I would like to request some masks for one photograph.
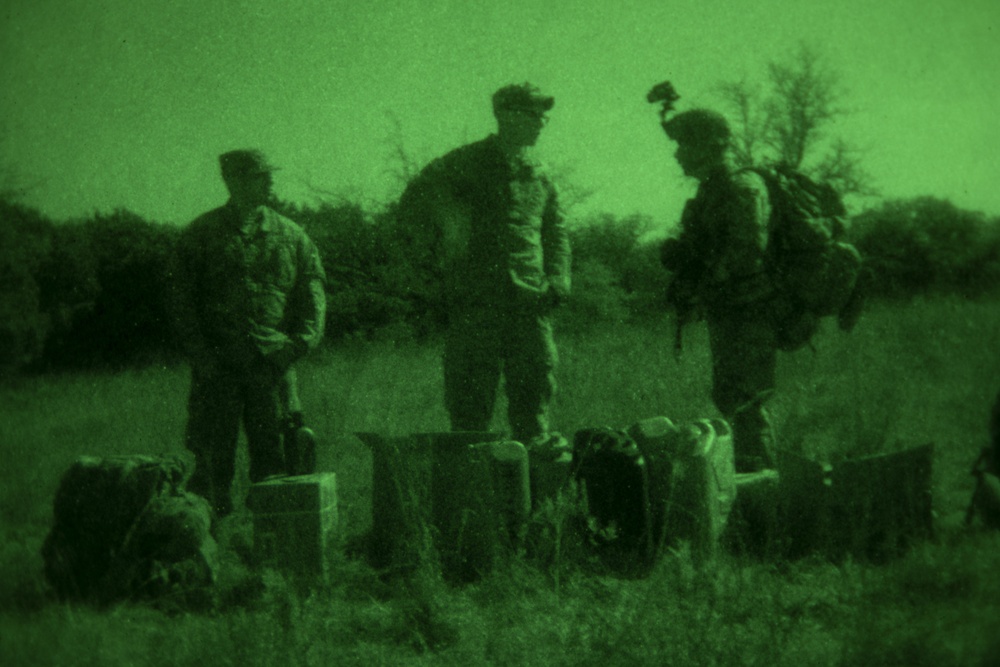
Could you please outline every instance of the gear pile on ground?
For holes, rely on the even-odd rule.
[[[70,468],[61,481],[54,503],[54,524],[42,548],[46,577],[59,598],[105,604],[127,600],[150,600],[180,607],[200,606],[209,603],[216,570],[217,546],[210,533],[211,513],[206,500],[184,490],[185,465],[175,457],[123,456],[106,458],[81,457]]]

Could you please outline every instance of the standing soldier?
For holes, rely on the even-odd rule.
[[[733,428],[737,472],[749,472],[772,466],[773,433],[763,404],[775,388],[777,342],[770,314],[774,288],[765,270],[770,208],[766,184],[760,174],[735,169],[730,149],[731,135],[727,121],[719,114],[702,108],[679,113],[661,124],[668,137],[677,143],[675,157],[685,175],[699,180],[698,192],[684,207],[679,238],[666,241],[661,257],[666,268],[674,274],[668,297],[678,312],[678,328],[693,309],[701,309],[707,320],[712,360],[712,395],[714,403]]]
[[[972,524],[974,518],[978,515],[985,526],[1000,530],[1000,393],[998,393],[992,409],[989,425],[990,439],[989,445],[983,448],[972,470],[972,474],[976,477],[976,485],[965,518],[966,525]]]
[[[195,455],[195,470],[187,486],[208,499],[220,517],[232,511],[231,491],[240,421],[247,435],[251,483],[287,471],[281,448],[282,401],[288,399],[290,365],[316,347],[322,336],[325,318],[324,272],[317,249],[300,227],[267,206],[272,197],[272,173],[275,169],[258,150],[236,150],[220,155],[221,174],[231,197],[225,205],[202,215],[183,231],[178,243],[174,276],[173,305],[182,346],[192,366],[186,446]]]
[[[491,419],[502,372],[505,378],[511,436],[531,448],[549,444],[549,407],[556,388],[555,373],[557,353],[553,338],[551,314],[570,292],[570,248],[554,185],[532,152],[554,101],[529,83],[501,87],[491,98],[498,132],[478,141],[461,147],[430,163],[406,190],[399,206],[406,232],[419,239],[415,252],[423,248],[438,266],[447,309],[448,331],[444,356],[444,393],[453,431],[486,431]]]

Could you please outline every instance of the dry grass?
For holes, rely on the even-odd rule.
[[[573,561],[571,546],[544,563],[521,557],[472,586],[449,588],[431,567],[408,580],[384,581],[361,560],[339,556],[331,585],[309,591],[273,572],[251,573],[229,560],[230,597],[213,613],[173,615],[127,604],[106,612],[51,603],[40,574],[39,548],[51,519],[51,500],[62,471],[80,454],[180,452],[186,382],[183,369],[153,368],[117,375],[95,374],[34,378],[0,390],[0,439],[4,448],[0,512],[0,662],[5,665],[432,665],[964,665],[980,663],[1000,629],[1000,535],[962,530],[948,520],[963,510],[973,487],[968,468],[986,436],[986,417],[1000,377],[1000,311],[995,304],[934,300],[874,309],[850,336],[826,330],[811,349],[781,358],[773,411],[784,445],[816,457],[835,458],[935,442],[935,507],[941,524],[937,540],[881,567],[849,562],[836,566],[811,559],[781,566],[726,557],[710,569],[698,569],[684,552],[666,557],[647,579],[629,580],[593,575]],[[447,428],[439,394],[440,362],[437,348],[383,345],[328,352],[302,367],[303,392],[310,421],[327,439],[321,465],[337,472],[345,532],[359,535],[369,527],[370,455],[349,433],[366,430],[394,434]],[[672,327],[667,321],[647,328],[599,327],[585,337],[561,336],[561,391],[556,408],[557,427],[568,434],[587,426],[621,426],[658,414],[681,420],[710,416],[704,330],[693,327],[680,363],[671,357]],[[555,529],[566,518],[555,508],[545,520]]]

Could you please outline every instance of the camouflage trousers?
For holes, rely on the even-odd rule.
[[[774,443],[773,430],[764,404],[774,391],[776,379],[777,344],[768,309],[763,304],[751,304],[710,309],[707,319],[712,362],[712,400],[732,428],[737,470],[739,472],[773,466],[772,454]]]
[[[285,418],[294,413],[302,413],[302,405],[299,393],[298,386],[297,373],[294,367],[290,367],[281,379],[279,383],[279,399],[281,403],[283,414]]]
[[[508,406],[508,419],[513,439],[525,443],[548,433],[550,404],[556,390],[555,371],[558,359],[551,320],[548,315],[504,309],[468,308],[451,315],[444,354],[444,393],[453,431],[487,431],[494,411],[501,373],[504,377]]]
[[[208,377],[193,371],[188,404],[188,420],[185,439],[187,448],[195,455],[195,469],[188,483],[188,489],[206,498],[221,516],[232,511],[231,488],[235,473],[235,464],[240,424],[242,423],[247,437],[251,482],[259,482],[270,475],[282,473],[284,469],[280,431],[283,410],[278,390],[283,377],[275,369],[262,362],[240,370],[223,368]]]

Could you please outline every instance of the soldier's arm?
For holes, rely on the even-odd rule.
[[[431,162],[409,185],[400,200],[400,219],[404,227],[403,231],[413,254],[442,269],[462,255],[468,240],[468,226],[471,213],[469,205],[463,196],[462,175],[465,171],[462,165],[456,164],[456,156],[447,156]]]
[[[708,242],[714,239],[705,239],[706,233],[696,227],[696,218],[694,214],[697,204],[693,199],[686,203],[681,220],[679,237],[665,239],[660,249],[660,260],[664,267],[672,274],[667,296],[669,303],[679,310],[690,311],[696,301],[701,283],[706,277],[706,265],[711,262],[714,251],[714,243]]]
[[[292,320],[295,324],[293,330],[287,332],[295,349],[296,359],[303,356],[318,346],[325,332],[326,314],[326,276],[318,250],[313,242],[302,232],[298,245],[298,256],[297,277],[291,301],[298,312]]]
[[[764,274],[770,211],[766,188],[761,178],[755,174],[745,173],[735,177],[732,189],[721,203],[720,214],[725,231],[725,242],[718,247],[718,255],[712,262],[712,283],[730,283],[735,288],[741,282],[758,280]]]
[[[198,308],[199,298],[199,276],[201,269],[200,255],[202,245],[190,229],[185,229],[179,237],[170,257],[168,296],[168,304],[174,329],[182,350],[192,365],[196,367],[205,365],[211,362],[212,356],[209,346],[201,330]]]
[[[542,239],[544,270],[550,286],[558,298],[566,298],[571,293],[571,250],[568,232],[564,216],[558,201],[558,191],[554,184],[548,181],[549,196],[542,216]]]
[[[437,251],[438,241],[434,232],[427,220],[428,214],[427,193],[422,172],[409,182],[401,196],[396,208],[397,242],[404,251],[408,260],[412,265],[420,267],[433,267],[437,261]]]
[[[481,171],[478,152],[469,147],[464,147],[437,160],[429,166],[427,175],[428,199],[430,210],[429,222],[433,227],[439,246],[440,260],[446,268],[467,256],[473,208],[473,193],[477,176]]]

